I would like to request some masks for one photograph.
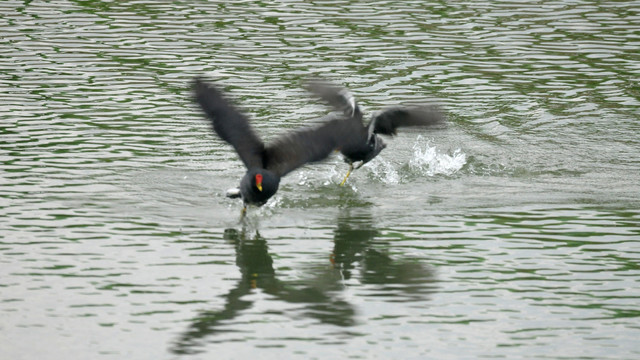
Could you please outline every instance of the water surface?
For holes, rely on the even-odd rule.
[[[394,1],[172,2],[139,1],[3,1],[0,5],[0,213],[0,346],[3,358],[22,359],[102,358],[247,358],[258,353],[261,358],[451,358],[634,359],[640,356],[637,339],[640,334],[640,94],[637,83],[640,76],[640,8],[636,2],[555,1],[451,2]],[[284,178],[278,193],[265,207],[250,210],[245,223],[239,223],[240,203],[224,197],[225,190],[236,185],[245,171],[232,149],[214,136],[190,97],[189,81],[202,73],[215,80],[242,107],[266,142],[326,115],[328,109],[303,92],[302,81],[319,75],[350,87],[368,114],[399,103],[437,102],[448,115],[446,128],[401,132],[378,158],[353,174],[344,188],[337,186],[348,168],[337,155],[318,165],[304,167]]]

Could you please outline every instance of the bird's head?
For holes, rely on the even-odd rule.
[[[277,192],[279,185],[279,177],[274,173],[265,169],[252,169],[247,172],[241,181],[240,188],[241,195],[246,204],[247,203],[257,205],[263,204]]]
[[[387,146],[382,139],[378,136],[374,134],[370,139],[367,145],[368,145],[369,149],[367,155],[363,161],[363,164],[368,162],[374,158]]]

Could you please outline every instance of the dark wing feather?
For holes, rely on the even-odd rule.
[[[369,132],[372,133],[388,135],[395,135],[398,127],[419,126],[428,126],[440,124],[444,122],[444,116],[435,107],[395,107],[385,110],[374,116],[369,125]]]
[[[320,161],[325,159],[335,150],[361,143],[366,139],[366,130],[362,125],[360,120],[355,118],[339,118],[328,121],[318,127],[299,130],[278,139],[272,144],[267,146],[265,154],[265,168],[277,174],[282,176],[307,163]]]
[[[255,168],[262,168],[263,164],[264,144],[254,132],[247,118],[241,113],[228,101],[224,97],[220,91],[200,78],[196,78],[194,84],[195,98],[209,118],[212,124],[213,129],[218,135],[221,138],[233,146],[240,158],[248,169]]]
[[[323,80],[314,80],[307,82],[306,89],[310,92],[318,96],[335,110],[341,111],[345,116],[361,118],[362,117],[362,113],[352,93],[350,93],[347,89]]]

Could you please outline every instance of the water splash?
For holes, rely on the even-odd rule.
[[[337,180],[340,174],[336,169],[336,165],[331,167],[327,167],[329,170],[323,169],[321,171],[313,172],[302,170],[298,172],[296,184],[299,186],[303,186],[309,188],[316,186],[321,183],[322,185],[327,186],[340,183],[340,180]]]
[[[298,174],[298,179],[297,184],[300,186],[304,186],[308,185],[308,176],[306,172],[302,171],[301,170]]]
[[[364,166],[369,170],[371,175],[382,182],[388,184],[397,184],[401,182],[401,177],[398,171],[391,162],[385,160],[382,156],[379,156]]]
[[[263,215],[272,215],[274,210],[282,207],[283,201],[282,197],[280,195],[276,195],[272,197],[272,198],[268,200],[266,204],[261,207],[260,208],[262,212]]]
[[[323,185],[325,186],[329,186],[333,185],[341,183],[340,182],[339,177],[341,176],[339,171],[336,169],[338,169],[343,166],[344,166],[344,163],[340,163],[339,165],[333,166],[329,168],[329,171],[322,173],[324,174],[324,178]]]
[[[412,171],[416,171],[428,176],[443,175],[452,175],[461,169],[467,163],[467,159],[466,155],[461,149],[457,149],[451,154],[442,153],[437,150],[435,146],[431,146],[428,141],[423,140],[422,136],[418,136],[413,147],[414,153],[409,163],[409,167]]]

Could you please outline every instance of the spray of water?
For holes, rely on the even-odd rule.
[[[406,170],[406,164],[397,164],[386,160],[381,156],[379,156],[365,166],[372,177],[386,184],[397,184],[414,175],[429,176],[444,175],[448,176],[457,173],[467,162],[467,158],[461,149],[457,149],[450,154],[445,152],[440,151],[421,136],[418,136],[413,146],[413,153],[408,163],[408,173]]]
[[[383,155],[378,156],[373,160],[365,165],[363,169],[367,171],[369,177],[386,184],[394,185],[407,181],[416,176],[432,176],[441,175],[450,176],[461,170],[467,162],[467,156],[459,148],[450,153],[444,152],[431,145],[430,141],[419,135],[412,146],[413,153],[408,162],[401,162],[387,161]],[[297,173],[297,186],[312,187],[320,185],[331,186],[339,183],[346,172],[346,165],[339,160],[334,166],[329,166],[318,174],[309,170],[302,170]],[[363,171],[356,171],[346,185],[350,187],[357,193],[357,177]],[[277,200],[270,205],[276,207],[282,204]]]
[[[413,147],[414,152],[408,166],[411,170],[427,176],[444,175],[451,175],[459,171],[467,162],[466,154],[463,153],[461,149],[457,149],[451,154],[443,153],[438,151],[435,146],[432,146],[419,135]]]
[[[387,184],[397,184],[401,182],[401,177],[398,171],[391,162],[385,160],[382,156],[377,156],[374,160],[367,164],[365,166],[373,177]]]

